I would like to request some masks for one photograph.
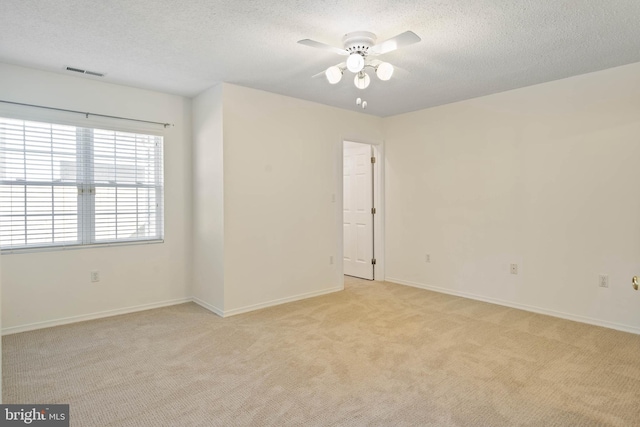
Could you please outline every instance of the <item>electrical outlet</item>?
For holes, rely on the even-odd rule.
[[[91,282],[99,282],[100,280],[100,275],[99,271],[91,271],[90,278],[91,276]]]
[[[332,265],[333,265],[334,261],[333,256],[330,256],[329,259],[329,264]]]
[[[610,287],[609,286],[609,280],[608,275],[600,275],[599,278],[599,287],[606,288]]]
[[[430,263],[431,262],[430,255],[431,254],[426,254],[425,257],[425,261],[426,263]]]
[[[511,263],[513,264],[510,264],[510,273],[514,275],[517,275],[518,273],[518,266],[519,265]]]

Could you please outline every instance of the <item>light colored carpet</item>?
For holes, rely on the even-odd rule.
[[[640,336],[393,284],[349,279],[346,291],[223,319],[192,303],[3,337],[4,403],[70,403],[72,426],[168,426],[297,425],[546,426],[640,425]]]

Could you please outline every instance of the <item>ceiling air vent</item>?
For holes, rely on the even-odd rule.
[[[66,69],[67,71],[71,71],[84,74],[100,77],[102,77],[106,74],[103,73],[92,71],[67,66]]]

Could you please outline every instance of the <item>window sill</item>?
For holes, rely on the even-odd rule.
[[[14,254],[16,255],[21,254],[42,252],[59,251],[66,251],[84,249],[90,249],[120,246],[147,245],[164,243],[164,239],[157,239],[153,240],[121,241],[117,242],[101,243],[85,245],[50,246],[28,247],[24,248],[4,249],[0,250],[0,255],[10,255]]]

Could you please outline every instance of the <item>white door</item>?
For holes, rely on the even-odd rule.
[[[361,144],[344,141],[343,188],[344,199],[343,203],[344,253],[344,274],[371,280],[374,278],[374,267],[371,261],[374,257],[373,236],[373,198],[372,147],[367,144]]]

